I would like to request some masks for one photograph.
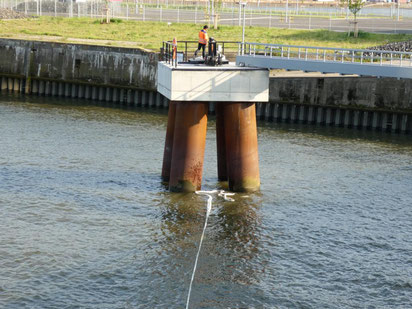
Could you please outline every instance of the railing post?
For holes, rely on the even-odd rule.
[[[383,54],[381,51],[380,56],[380,64],[382,67],[383,61]]]
[[[390,53],[390,65],[392,65],[393,57],[393,53]]]
[[[316,60],[319,60],[319,50],[317,47],[316,52]]]
[[[341,62],[344,63],[344,52],[342,49],[342,57]]]
[[[352,64],[355,60],[355,51],[352,50]]]
[[[403,54],[400,54],[400,66],[402,66]]]
[[[287,58],[290,59],[290,47],[288,47]]]
[[[364,53],[362,50],[361,55],[361,59],[360,63],[363,64],[363,59]]]
[[[326,50],[324,50],[323,53],[323,61],[326,62]]]
[[[298,59],[300,59],[300,52],[301,48],[298,48]]]
[[[308,51],[306,47],[305,49],[305,60],[309,59],[308,58]]]
[[[174,53],[175,59],[175,67],[177,67],[178,61],[178,55],[177,57],[178,53],[178,47],[177,49],[178,45],[176,40],[174,43],[175,43],[174,46],[175,47],[174,51],[175,55]]]
[[[374,54],[375,53],[371,52],[371,63],[373,63]]]
[[[281,58],[283,58],[283,56],[284,50],[282,45],[281,50]]]

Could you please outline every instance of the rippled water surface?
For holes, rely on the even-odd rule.
[[[184,308],[195,256],[205,217],[206,198],[192,194],[171,194],[161,184],[160,175],[167,115],[165,111],[99,105],[84,101],[30,98],[1,94],[0,103],[0,308]],[[412,308],[412,137],[325,127],[259,124],[259,148],[262,187],[259,194],[235,194],[235,202],[215,199],[200,257],[191,298],[192,308]],[[206,150],[203,189],[214,189],[222,186],[217,182],[214,119],[209,122]]]

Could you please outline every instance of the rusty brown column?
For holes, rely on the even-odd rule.
[[[208,102],[176,102],[176,111],[173,143],[169,190],[179,192],[192,192],[200,189],[201,187],[205,145],[206,139],[207,124]]]
[[[224,107],[226,150],[229,186],[230,190],[239,192],[250,191],[255,191],[259,189],[260,183],[258,156],[257,132],[255,103],[225,103]]]
[[[226,154],[225,136],[224,115],[224,102],[216,102],[216,131],[217,153],[217,161],[218,179],[221,181],[228,181],[227,173]]]
[[[170,178],[170,173],[172,157],[173,141],[175,123],[176,103],[172,101],[171,100],[169,104],[168,119],[165,143],[163,159],[162,172],[162,177],[163,181],[168,182]]]

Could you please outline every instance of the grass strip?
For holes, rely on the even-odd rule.
[[[147,22],[116,19],[112,24],[101,24],[100,20],[88,18],[71,18],[49,17],[44,16],[39,18],[11,20],[0,20],[0,37],[4,37],[20,39],[35,39],[59,42],[70,42],[74,39],[81,39],[84,44],[138,47],[158,51],[163,41],[170,40],[176,37],[178,41],[197,41],[198,32],[201,28],[201,24],[177,23],[169,24],[165,22]],[[246,28],[246,41],[265,43],[346,48],[365,48],[394,42],[412,40],[412,35],[402,34],[380,34],[361,32],[359,38],[347,37],[347,32],[336,32],[325,30],[302,30],[271,28],[251,26]],[[209,36],[213,37],[218,41],[241,41],[242,33],[241,27],[221,25],[217,30],[209,29]]]

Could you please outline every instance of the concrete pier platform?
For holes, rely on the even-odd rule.
[[[265,69],[236,66],[234,63],[215,67],[198,64],[180,64],[176,67],[166,63],[158,63],[158,92],[170,100],[162,173],[162,179],[169,182],[169,190],[174,191],[190,192],[201,189],[201,185],[207,122],[207,110],[213,108],[216,114],[217,124],[217,133],[218,180],[227,181],[230,190],[237,191],[254,191],[259,189],[260,185],[256,120],[256,103],[269,102],[269,71]]]
[[[269,98],[269,71],[266,69],[246,67],[238,67],[235,63],[219,66],[210,66],[195,64],[179,64],[177,67],[163,62],[159,62],[158,67],[158,81],[157,90],[166,97],[174,101],[196,101],[219,102],[268,102]]]

